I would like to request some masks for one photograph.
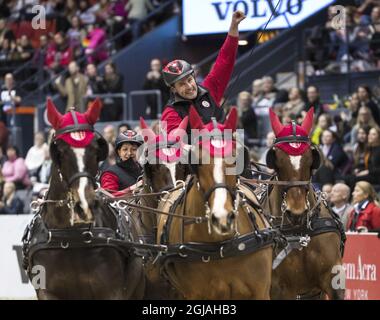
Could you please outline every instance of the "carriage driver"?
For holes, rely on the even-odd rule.
[[[190,106],[193,105],[205,124],[209,123],[214,116],[216,121],[222,123],[225,117],[224,111],[220,104],[232,74],[237,53],[239,36],[238,27],[241,21],[246,18],[243,12],[237,11],[233,13],[228,34],[221,49],[213,67],[202,83],[198,84],[196,81],[193,68],[187,61],[181,60],[174,60],[168,63],[164,68],[162,72],[164,81],[171,90],[171,97],[162,114],[161,121],[166,121],[167,129],[168,133],[177,128],[182,120],[189,114]],[[189,138],[187,143],[191,144],[190,135],[190,123],[187,128],[188,138]],[[248,155],[246,152],[244,161],[249,163]],[[247,164],[243,165],[246,169]]]
[[[131,191],[137,187],[137,183],[138,177],[142,175],[142,168],[138,162],[137,155],[138,148],[143,144],[143,138],[133,130],[128,130],[119,134],[115,141],[116,163],[103,172],[100,178],[101,186],[104,189],[110,192],[115,196],[120,196]]]

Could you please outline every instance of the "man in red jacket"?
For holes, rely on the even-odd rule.
[[[168,133],[177,128],[184,117],[188,115],[190,106],[194,106],[205,124],[211,122],[211,117],[215,117],[218,122],[224,120],[224,113],[222,108],[220,108],[220,104],[232,74],[237,53],[239,32],[238,25],[245,17],[241,11],[235,11],[233,15],[228,35],[220,51],[213,68],[201,84],[197,84],[194,75],[194,71],[190,64],[183,60],[175,60],[167,64],[163,70],[163,77],[167,85],[171,88],[172,96],[164,110],[161,120],[167,122],[167,131]],[[187,132],[190,133],[189,126]]]

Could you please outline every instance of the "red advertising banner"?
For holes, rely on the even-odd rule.
[[[377,235],[377,233],[346,233],[347,237],[343,261],[346,275],[346,287],[345,300],[380,300],[380,280],[378,272],[380,268],[380,240]]]

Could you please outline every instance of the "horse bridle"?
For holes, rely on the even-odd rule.
[[[53,140],[54,144],[56,141],[58,136],[63,134],[68,133],[79,131],[89,131],[93,132],[95,131],[93,126],[89,124],[79,124],[75,111],[71,110],[70,110],[74,123],[73,125],[67,126],[61,129],[56,130]],[[86,171],[81,171],[72,175],[66,182],[69,188],[71,188],[72,184],[77,180],[83,177],[88,178],[91,182],[94,188],[96,189],[97,185],[95,177],[88,172]],[[61,173],[60,169],[58,167],[58,171],[61,179],[63,182],[63,176]]]

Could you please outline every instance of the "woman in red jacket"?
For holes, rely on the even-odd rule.
[[[138,148],[142,145],[143,141],[142,137],[132,130],[127,130],[127,131],[120,133],[116,139],[115,144],[116,160],[116,164],[110,167],[105,171],[102,174],[100,178],[101,187],[115,196],[121,196],[133,190],[136,186],[138,179],[142,174],[142,168],[138,162],[137,155]]]
[[[352,194],[353,198],[354,208],[352,212],[350,213],[347,226],[347,231],[363,231],[365,232],[380,228],[380,208],[378,205],[376,192],[375,191],[371,184],[365,181],[361,181],[356,183],[355,188]]]

